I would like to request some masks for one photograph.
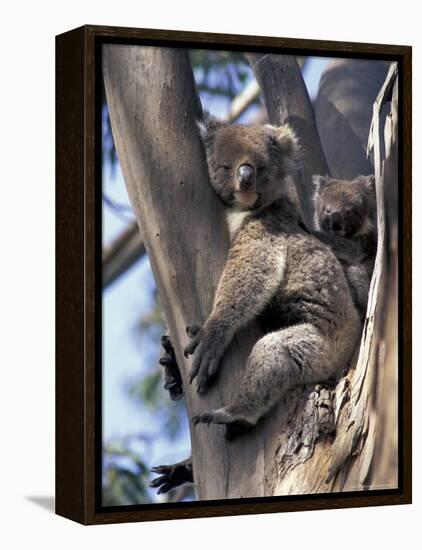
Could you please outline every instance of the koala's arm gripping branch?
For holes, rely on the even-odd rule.
[[[190,382],[197,377],[197,388],[199,393],[206,391],[211,378],[216,374],[225,351],[238,331],[257,316],[271,300],[275,292],[282,282],[286,265],[284,248],[275,246],[270,247],[264,238],[251,238],[246,231],[242,233],[241,240],[234,243],[231,249],[218,286],[213,308],[201,331],[195,336],[185,350],[186,356],[195,353],[193,364],[190,373]]]
[[[224,327],[227,335],[225,344],[227,345],[237,330],[256,317],[270,301],[276,290],[280,285],[284,277],[286,261],[286,251],[272,248],[263,241],[252,240],[246,247],[244,243],[235,244],[231,250],[218,285],[212,312],[205,326],[213,324]]]

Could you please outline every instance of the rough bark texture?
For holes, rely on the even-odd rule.
[[[398,172],[397,157],[398,110],[397,95],[397,66],[393,64],[374,105],[369,145],[373,153],[377,188],[378,250],[369,295],[367,315],[356,365],[331,389],[318,386],[310,391],[307,401],[291,416],[289,424],[281,435],[282,444],[278,451],[278,481],[275,494],[349,491],[392,488],[397,487],[398,374],[397,369],[397,199]],[[385,125],[381,124],[383,110],[393,95]],[[388,232],[385,226],[388,219]]]
[[[200,399],[187,382],[188,363],[181,352],[187,340],[183,327],[192,322],[202,323],[210,311],[215,289],[228,250],[228,237],[222,210],[209,185],[204,155],[195,122],[201,113],[187,52],[180,49],[153,48],[107,45],[103,52],[104,79],[114,138],[129,196],[136,214],[158,286],[185,385],[188,416],[229,403],[233,390],[239,383],[246,357],[258,335],[256,327],[251,326],[236,338],[225,357],[216,386]],[[248,435],[230,443],[225,442],[221,427],[211,426],[207,429],[191,429],[195,483],[199,500],[286,494],[298,494],[395,485],[389,474],[394,473],[396,412],[377,406],[381,399],[397,400],[394,342],[396,324],[389,312],[389,323],[383,324],[385,285],[395,281],[392,266],[386,275],[384,225],[383,179],[379,168],[377,173],[380,243],[363,341],[357,366],[335,386],[323,385],[291,390],[284,401]],[[300,194],[309,218],[312,173],[327,173],[324,156],[321,151],[308,96],[295,59],[286,57],[247,55],[262,87],[271,123],[288,121],[298,132],[305,150],[305,162],[300,172]],[[397,167],[388,159],[390,185],[396,185]],[[389,149],[394,150],[396,128],[393,124]],[[390,299],[388,307],[395,308],[396,302]],[[372,135],[377,136],[376,123]]]

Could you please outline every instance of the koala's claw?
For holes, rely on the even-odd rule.
[[[162,466],[153,467],[151,470],[152,473],[163,474],[158,477],[154,479],[150,482],[149,487],[154,488],[158,488],[157,494],[164,494],[173,488],[177,486],[177,483],[174,483],[173,479],[172,479],[174,467],[170,465],[160,465]]]
[[[209,411],[195,415],[192,419],[194,426],[196,426],[200,423],[206,424],[209,426],[210,423],[223,424],[225,425],[225,440],[231,441],[235,439],[239,436],[250,430],[254,427],[251,423],[239,417],[233,416],[223,409],[224,410]]]
[[[174,487],[174,485],[168,481],[168,477],[165,475],[163,475],[156,478],[150,482],[149,487],[154,488],[158,488],[157,494],[164,494],[166,493]]]
[[[168,335],[163,335],[161,339],[161,344],[164,350],[163,354],[159,360],[159,364],[164,367],[164,382],[163,386],[165,390],[169,391],[170,397],[173,401],[178,400],[183,396],[183,389],[182,382],[173,347],[170,339]]]
[[[196,336],[198,337],[193,338],[191,342],[185,347],[184,352],[184,356],[187,358],[194,353],[199,344],[200,340],[200,336]]]
[[[198,369],[196,374],[194,375],[198,377],[197,384],[197,393],[201,394],[205,393],[211,383],[217,372],[219,367],[220,362],[220,358],[215,358],[210,360],[199,368]]]
[[[245,421],[238,421],[230,424],[226,424],[225,438],[227,441],[231,441],[235,439],[239,436],[247,432],[253,428],[253,425]]]
[[[191,338],[191,342],[185,347],[184,352],[184,356],[187,358],[194,353],[201,339],[201,327],[197,325],[188,325],[186,328],[187,335]]]
[[[187,326],[186,327],[186,331],[187,335],[191,338],[193,338],[200,332],[201,328],[199,325],[189,325]]]
[[[205,393],[213,377],[217,374],[221,359],[223,346],[221,342],[221,337],[218,332],[213,328],[207,327],[189,326],[185,329],[192,340],[184,350],[185,358],[195,353],[195,355],[189,375],[190,385],[197,376],[197,390],[199,394]]]
[[[173,359],[169,354],[165,353],[161,358],[160,356],[159,363],[163,366],[168,366],[173,365],[174,360]]]
[[[197,375],[197,371],[195,372],[192,368],[189,374],[189,384],[193,384],[192,383],[194,379]]]
[[[165,351],[170,352],[173,350],[173,345],[172,347],[171,341],[169,335],[165,334],[164,333],[161,337],[161,344]]]
[[[171,465],[162,465],[151,468],[151,472],[161,475],[150,482],[149,486],[153,488],[158,488],[157,494],[163,494],[176,487],[186,482],[193,482],[192,471],[192,463],[190,459],[185,461]]]
[[[192,421],[195,426],[199,424],[200,423],[204,423],[208,425],[214,420],[214,415],[212,411],[201,413],[200,413],[192,417]]]

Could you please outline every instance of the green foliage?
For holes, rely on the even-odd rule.
[[[158,438],[165,438],[171,442],[181,435],[185,410],[184,401],[172,401],[163,387],[162,368],[158,363],[161,350],[160,339],[165,330],[161,308],[156,287],[151,290],[151,306],[139,320],[134,328],[134,332],[143,351],[143,364],[139,374],[126,382],[125,387],[128,397],[135,405],[139,405],[139,417],[147,411],[152,413],[159,426],[159,432],[152,432],[149,426],[148,435],[141,432],[107,442],[103,448],[103,505],[108,506],[154,502],[156,491],[148,488],[151,477],[150,470],[153,465],[149,460],[151,447]],[[184,487],[170,493],[164,498],[170,500],[191,500],[194,496],[193,489]],[[136,447],[141,441],[142,457]],[[148,451],[144,452],[146,442]]]
[[[128,505],[150,502],[151,500],[148,493],[149,471],[145,463],[136,452],[131,450],[127,441],[120,441],[104,445],[103,450],[103,487],[102,502],[104,506]]]
[[[191,60],[197,86],[199,92],[206,92],[214,95],[221,96],[232,99],[242,90],[251,73],[248,63],[241,52],[234,52],[210,50],[190,50]]]
[[[185,413],[185,406],[184,401],[171,401],[167,393],[162,387],[162,373],[157,370],[151,372],[146,376],[139,380],[129,385],[128,391],[131,398],[140,403],[151,412],[160,418],[163,431],[162,435],[173,441],[179,435],[182,425],[182,418]]]

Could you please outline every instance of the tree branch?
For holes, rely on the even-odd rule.
[[[128,226],[108,247],[103,250],[102,261],[102,288],[105,289],[110,285],[134,264],[138,260],[145,254],[145,249],[137,221],[136,220]]]
[[[366,157],[369,130],[373,114],[372,107],[387,74],[389,65],[386,61],[337,59],[332,61],[322,75],[317,97],[314,106],[317,126],[331,174],[334,178],[352,179],[361,174],[372,174],[374,170],[371,160]]]

